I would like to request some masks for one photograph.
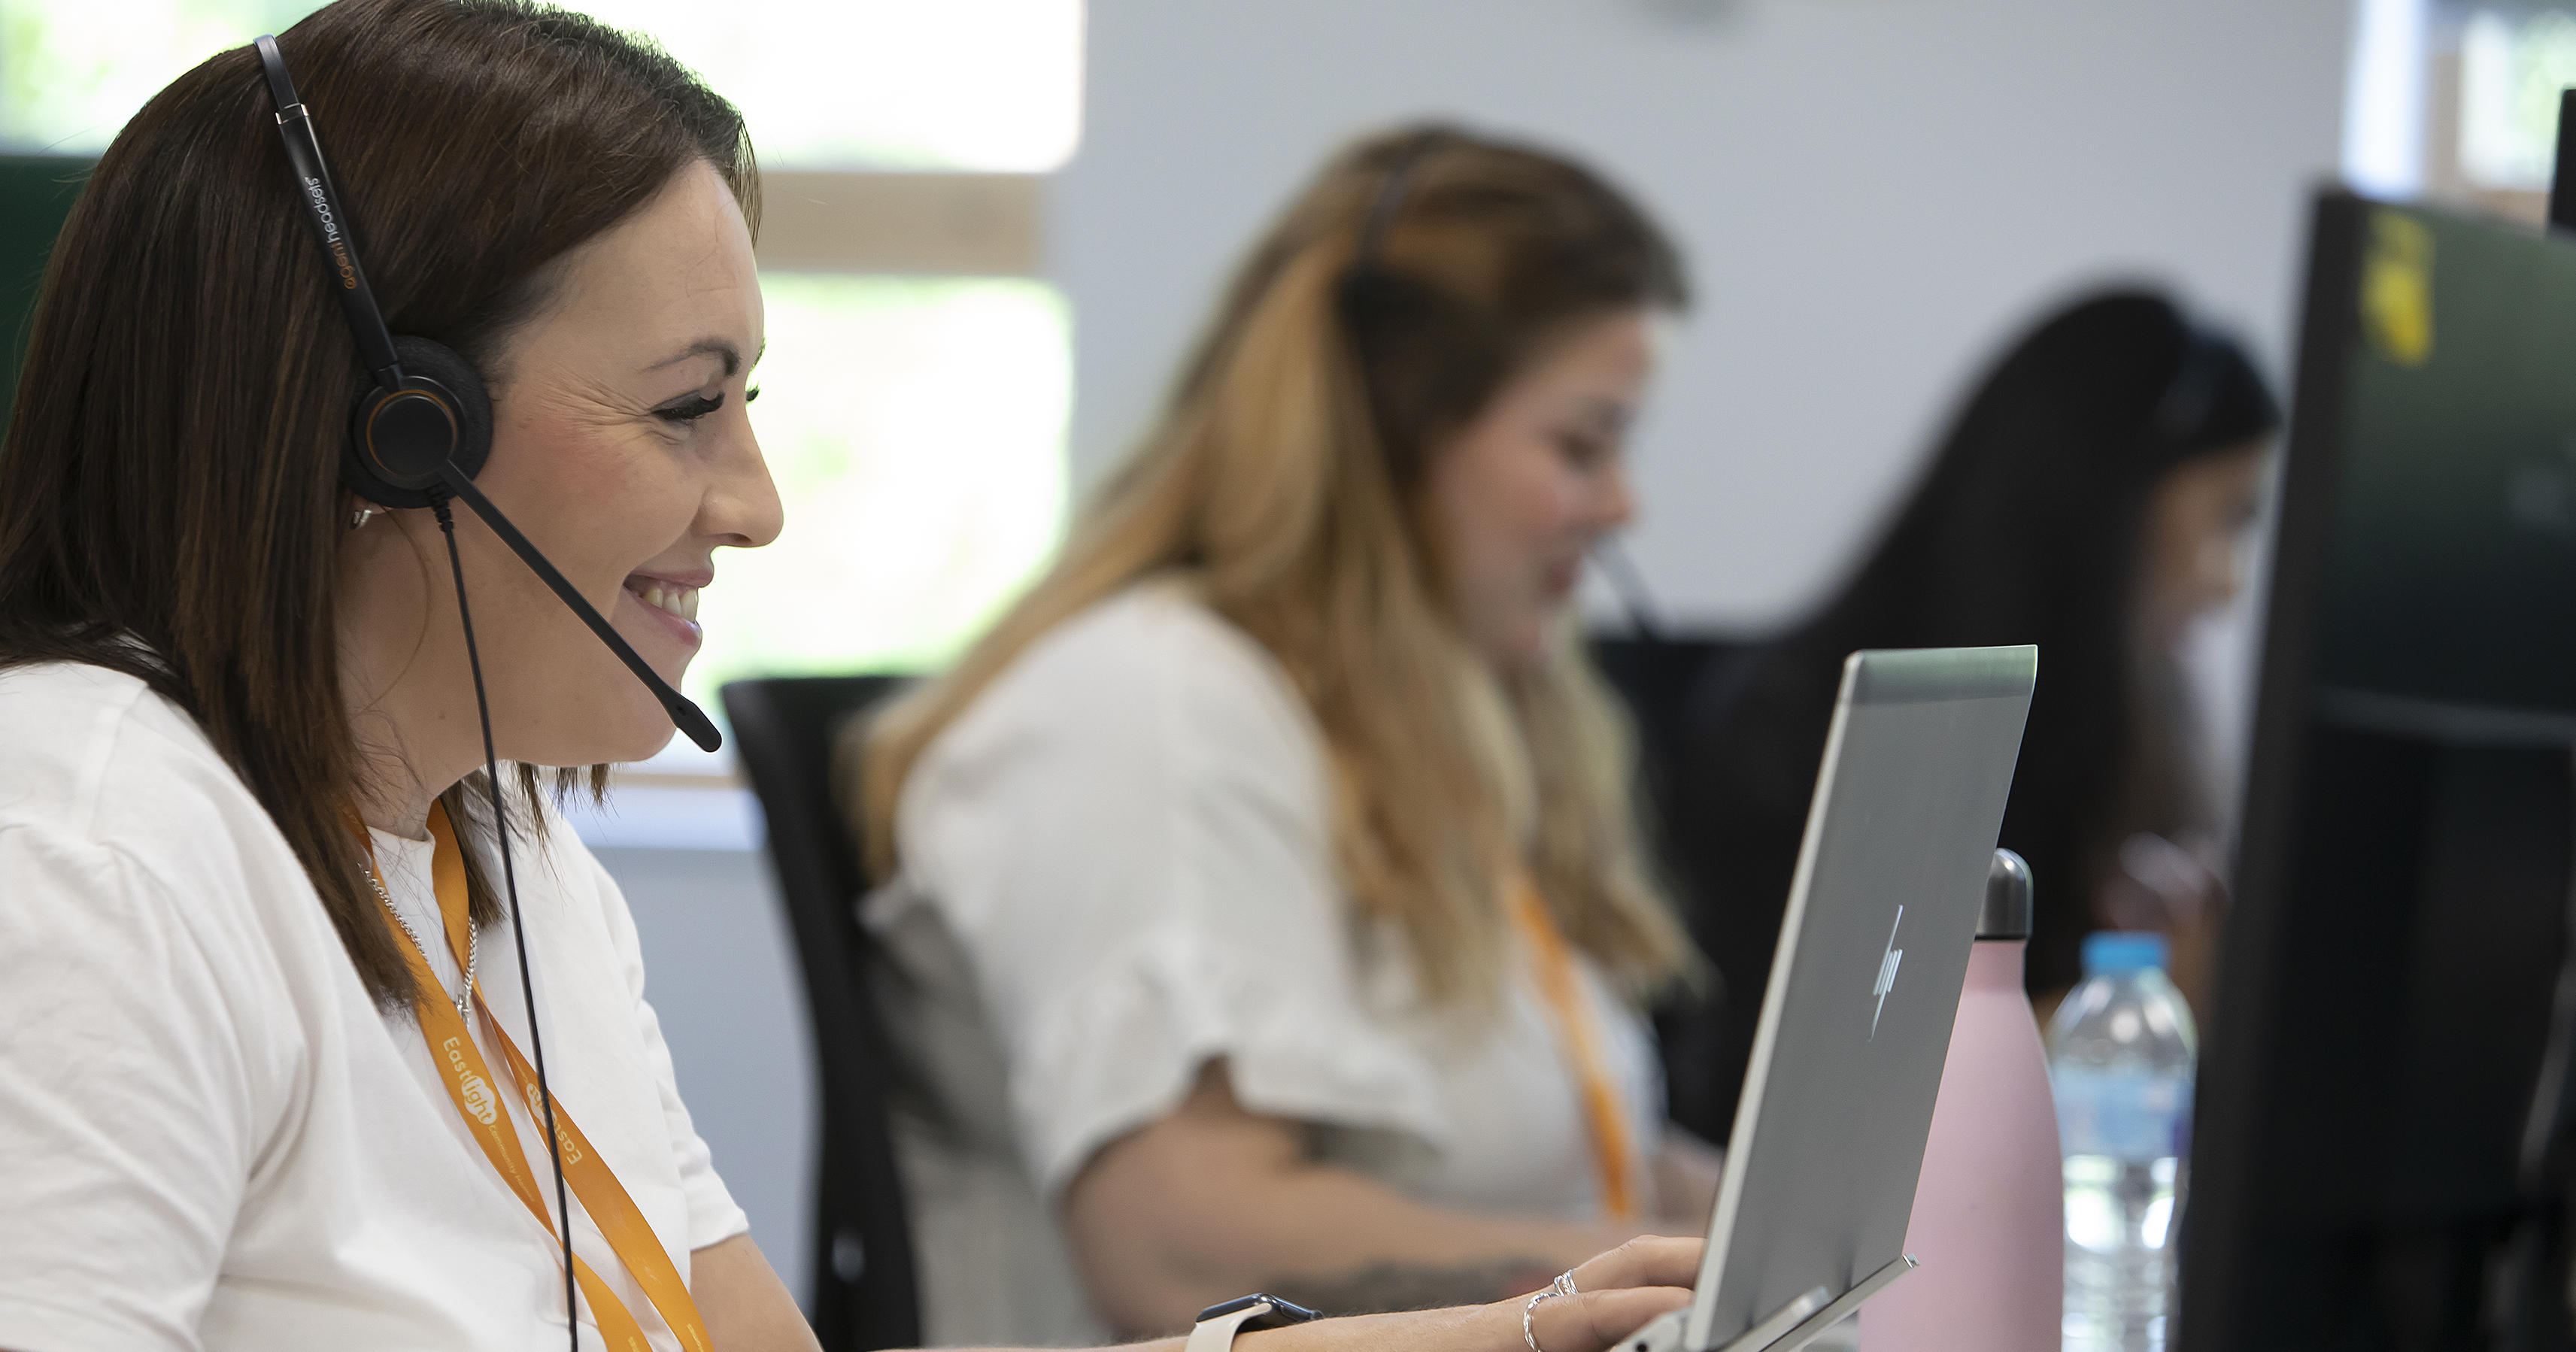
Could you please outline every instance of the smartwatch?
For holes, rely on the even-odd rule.
[[[1239,1332],[1263,1330],[1312,1321],[1320,1317],[1317,1312],[1267,1294],[1251,1294],[1208,1307],[1200,1312],[1184,1352],[1228,1352]]]

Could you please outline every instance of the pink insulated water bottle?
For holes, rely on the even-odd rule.
[[[1861,1313],[1860,1346],[1863,1352],[2053,1352],[2060,1347],[2063,1270],[2063,1184],[2058,1132],[2043,1042],[2024,989],[2024,954],[2032,920],[2031,871],[2018,854],[1998,849],[1951,1039],[1905,1243],[1923,1266],[1873,1299]]]

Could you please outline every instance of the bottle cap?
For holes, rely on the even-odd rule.
[[[2164,970],[2169,956],[2169,942],[2164,934],[2149,932],[2102,931],[2087,935],[2082,947],[2082,964],[2085,976],[2114,975],[2146,969]]]
[[[2013,850],[1998,848],[1993,854],[1976,936],[1978,940],[2025,940],[2030,937],[2033,920],[2033,874],[2027,862]]]

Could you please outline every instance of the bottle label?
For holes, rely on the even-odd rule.
[[[2180,1157],[2187,1149],[2192,1086],[2189,1076],[2146,1070],[2060,1065],[2051,1068],[2052,1087],[2057,1109],[2063,1153],[2097,1155],[2132,1160]]]

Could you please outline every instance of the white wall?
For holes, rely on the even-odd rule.
[[[1645,511],[1633,551],[1670,611],[1685,619],[1733,626],[1773,621],[1826,586],[1904,481],[1956,392],[1992,344],[2066,286],[2110,275],[2165,279],[2254,338],[2277,370],[2284,366],[2307,186],[2337,163],[2351,14],[2347,0],[1092,0],[1083,145],[1050,200],[1052,268],[1073,297],[1077,350],[1076,475],[1095,476],[1136,434],[1235,255],[1333,145],[1357,131],[1426,112],[1544,139],[1584,153],[1637,191],[1687,246],[1701,297],[1636,450]]]

